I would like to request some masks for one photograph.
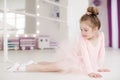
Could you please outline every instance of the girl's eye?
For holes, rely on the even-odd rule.
[[[83,29],[80,30],[83,31]]]
[[[85,30],[86,33],[88,30]]]

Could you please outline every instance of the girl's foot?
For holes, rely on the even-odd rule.
[[[26,63],[24,64],[27,65],[34,64],[36,63],[32,60],[31,60]]]
[[[108,69],[98,69],[98,72],[110,72],[110,70]]]
[[[8,68],[8,71],[12,72],[16,72],[18,68],[20,65],[19,63],[15,63],[13,66]]]
[[[26,65],[25,64],[21,64],[15,63],[12,67],[8,68],[8,71],[12,72],[16,72],[20,71],[21,72],[26,71]]]
[[[12,66],[7,68],[8,71],[13,72],[22,71],[26,71],[26,67],[27,65],[36,64],[33,60],[28,61],[27,63],[23,64],[16,63]]]

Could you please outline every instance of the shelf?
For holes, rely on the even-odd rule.
[[[19,48],[19,38],[14,37],[10,37],[9,39],[8,37],[8,49],[11,50],[11,49],[14,50],[18,50]]]
[[[27,46],[31,47],[32,46],[36,46],[34,45],[20,45],[21,47],[24,46],[24,47]]]
[[[61,5],[58,3],[48,0],[43,0],[43,1],[53,5],[58,6],[62,8],[65,8],[66,10],[67,7],[63,5]]]
[[[35,49],[36,45],[36,38],[34,37],[20,37],[20,41],[19,39],[20,43],[20,48],[23,50],[25,50],[29,48],[30,49]]]
[[[24,42],[32,42],[36,40],[34,39],[20,39],[20,43],[21,41]]]
[[[8,45],[14,44],[15,45],[19,45],[19,42],[15,43],[14,42],[10,43],[8,41]]]
[[[28,13],[19,11],[9,11],[17,14],[20,14],[32,17],[36,18],[47,19],[45,20],[55,21],[63,23],[68,23],[66,21],[62,20],[49,17],[42,16],[38,16],[35,14]]]

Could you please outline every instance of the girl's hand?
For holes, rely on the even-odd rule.
[[[101,78],[103,76],[98,73],[89,73],[88,76],[94,78]]]
[[[110,72],[110,70],[108,69],[98,69],[98,72]]]

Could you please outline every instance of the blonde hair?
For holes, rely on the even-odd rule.
[[[97,15],[99,14],[99,12],[97,8],[95,7],[89,7],[88,6],[87,11],[82,17],[81,16],[80,23],[82,22],[86,22],[86,24],[87,24],[91,27],[93,28],[98,27],[98,31],[100,29],[101,25],[101,23]]]

